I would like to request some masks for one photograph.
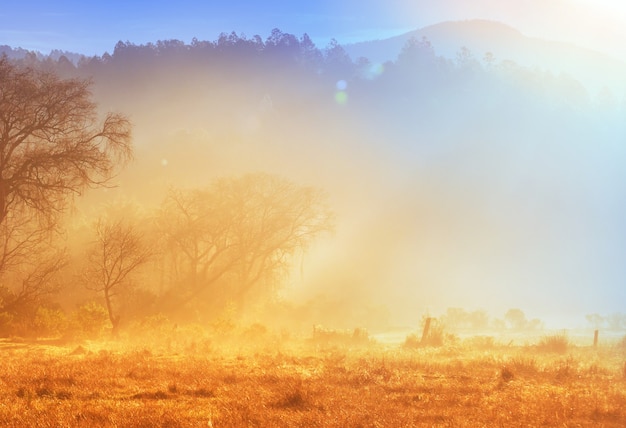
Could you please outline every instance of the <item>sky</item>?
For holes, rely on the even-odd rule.
[[[0,5],[0,44],[48,53],[53,48],[90,55],[101,55],[106,51],[111,52],[119,40],[140,44],[175,38],[189,43],[194,36],[200,40],[216,40],[221,32],[268,36],[274,27],[296,35],[309,34],[319,47],[324,47],[334,37],[342,44],[388,37],[448,20],[481,19],[497,20],[512,26],[528,36],[568,42],[605,52],[626,61],[626,3],[621,0],[437,0],[353,0],[341,1],[323,0],[304,2],[277,0],[256,1],[236,0],[220,1],[169,1],[157,0],[152,2],[111,0],[106,2],[90,2],[74,0],[45,1],[41,0],[1,0]]]

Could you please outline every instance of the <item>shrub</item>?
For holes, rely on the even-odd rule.
[[[109,323],[107,310],[101,305],[92,301],[79,306],[73,314],[73,323],[74,329],[78,332],[88,336],[96,336],[101,334],[106,328]]]
[[[440,347],[447,343],[452,344],[458,342],[458,337],[452,334],[446,333],[445,328],[442,322],[435,318],[430,318],[430,321],[427,321],[428,318],[423,318],[423,324],[430,322],[429,329],[426,333],[426,335],[420,338],[415,334],[411,334],[406,337],[404,347],[413,348],[425,346],[436,347]]]
[[[313,329],[313,335],[311,340],[315,343],[329,345],[331,344],[336,345],[345,345],[349,346],[360,345],[366,345],[370,343],[369,333],[368,333],[367,329],[358,327],[353,330],[342,330],[328,329],[318,325],[315,325]]]
[[[542,337],[537,346],[538,349],[545,352],[563,353],[567,352],[569,345],[570,345],[569,340],[563,332],[562,334],[558,334],[547,336]]]
[[[470,348],[474,349],[485,350],[490,350],[495,348],[496,344],[495,340],[493,336],[473,336],[473,337],[466,339],[464,343]]]
[[[12,333],[14,316],[10,313],[6,312],[0,312],[0,336],[8,336]]]
[[[421,342],[419,338],[416,334],[409,334],[405,339],[404,347],[409,348],[416,348],[420,346],[420,342]]]
[[[503,382],[507,382],[511,381],[514,377],[514,374],[509,366],[504,366],[501,370],[500,375],[501,379]]]
[[[47,336],[51,336],[63,334],[67,330],[68,323],[66,315],[62,310],[43,307],[39,307],[36,312],[33,322],[34,332],[39,335]]]
[[[274,403],[274,407],[285,409],[301,410],[305,410],[309,408],[311,404],[311,397],[307,390],[303,388],[302,382],[293,382],[295,383],[286,385],[278,398]]]
[[[141,318],[141,320],[134,323],[134,326],[139,329],[142,329],[147,331],[162,330],[171,330],[173,325],[176,325],[171,322],[167,316],[160,312],[155,314]]]
[[[519,376],[521,377],[530,378],[537,376],[540,372],[540,368],[539,368],[536,360],[532,358],[520,356],[518,356],[508,360],[503,366],[500,373],[501,380],[504,382],[508,382]]]

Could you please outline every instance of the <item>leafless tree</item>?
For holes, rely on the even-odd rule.
[[[20,206],[29,207],[37,214],[48,220],[66,207],[69,195],[80,193],[86,186],[104,184],[120,160],[127,160],[132,154],[130,139],[130,122],[122,115],[110,113],[99,124],[96,105],[90,100],[89,82],[82,80],[62,80],[53,74],[32,69],[22,69],[12,64],[6,59],[0,59],[0,225],[10,212]]]
[[[130,281],[132,275],[141,266],[148,262],[152,253],[136,226],[129,221],[121,218],[113,219],[102,217],[94,225],[95,239],[87,254],[88,264],[85,271],[87,288],[103,293],[104,298],[110,321],[115,335],[119,327],[120,318],[114,307],[114,300],[124,288],[133,285]]]
[[[332,229],[332,214],[326,203],[325,195],[317,189],[300,186],[278,177],[267,174],[249,174],[242,177],[219,179],[206,189],[187,191],[170,191],[163,204],[159,222],[170,263],[170,279],[180,285],[178,298],[184,303],[202,294],[215,299],[219,297],[239,300],[262,284],[272,287],[291,266],[295,255],[306,250],[315,238]]]
[[[46,291],[53,268],[62,266],[62,256],[50,254],[51,234],[59,230],[59,218],[71,201],[72,196],[79,194],[87,187],[105,185],[111,177],[116,165],[129,159],[132,154],[129,121],[122,115],[109,113],[100,121],[96,106],[91,100],[88,80],[62,80],[52,73],[18,66],[4,58],[0,58],[0,272],[1,286],[6,289],[10,275],[20,277],[14,285],[24,291],[23,295],[33,295]]]

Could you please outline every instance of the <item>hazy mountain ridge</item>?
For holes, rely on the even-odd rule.
[[[542,69],[557,74],[567,74],[580,81],[592,92],[597,92],[606,86],[621,96],[626,89],[623,77],[626,73],[626,63],[603,53],[562,42],[550,41],[526,36],[519,31],[503,23],[484,20],[470,20],[445,22],[429,26],[391,38],[358,43],[344,46],[352,58],[365,57],[374,62],[384,62],[394,60],[407,42],[412,38],[419,40],[425,38],[430,41],[436,53],[446,58],[454,59],[462,47],[467,47],[477,60],[482,61],[486,53],[491,53],[495,62],[512,61],[525,67]]]

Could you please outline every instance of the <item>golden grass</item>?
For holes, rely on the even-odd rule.
[[[490,426],[626,427],[626,376],[623,372],[624,355],[616,346],[595,349],[571,346],[566,355],[546,353],[531,347],[497,347],[482,349],[466,346],[412,349],[371,344],[359,347],[321,346],[305,341],[288,345],[281,342],[279,352],[266,345],[226,352],[219,349],[194,348],[168,353],[144,348],[134,349],[114,343],[50,346],[3,343],[0,371],[0,426],[23,427],[244,427],[410,427],[433,426],[466,427]]]

